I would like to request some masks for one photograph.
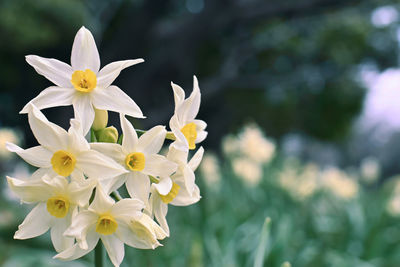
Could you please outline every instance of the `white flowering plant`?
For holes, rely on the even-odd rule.
[[[71,65],[52,59],[31,55],[26,57],[27,62],[39,73],[54,83],[29,102],[19,113],[27,113],[30,127],[39,145],[24,149],[12,143],[6,143],[7,149],[17,154],[28,163],[38,168],[29,179],[7,177],[9,188],[21,199],[21,203],[34,203],[34,207],[19,227],[14,239],[26,239],[39,236],[50,230],[52,243],[57,254],[53,258],[64,260],[75,260],[95,250],[95,266],[102,266],[102,243],[114,266],[119,266],[124,259],[124,245],[142,249],[154,249],[163,244],[159,242],[170,235],[167,218],[168,204],[183,206],[194,204],[200,200],[200,190],[196,184],[194,172],[202,160],[204,150],[201,146],[190,159],[191,151],[207,137],[206,122],[196,119],[199,109],[201,96],[198,82],[195,76],[192,94],[185,99],[184,89],[171,82],[175,103],[175,111],[169,123],[171,131],[167,131],[165,126],[156,126],[147,131],[135,129],[126,116],[144,118],[141,110],[135,102],[119,88],[112,84],[122,70],[145,60],[139,59],[113,62],[100,69],[100,59],[94,39],[90,31],[83,26],[76,35],[71,52]],[[72,105],[74,109],[74,118],[70,120],[70,127],[68,131],[47,120],[41,110],[46,108]],[[116,127],[107,127],[108,111],[119,112],[122,133],[119,137]],[[171,141],[166,156],[159,153],[167,138]],[[127,194],[124,199],[119,191],[122,187],[126,187]]]

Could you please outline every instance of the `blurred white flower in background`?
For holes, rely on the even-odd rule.
[[[27,165],[21,162],[20,163],[14,164],[14,167],[10,175],[10,176],[15,177],[17,177],[23,180],[26,180],[30,178],[32,174],[29,169]],[[11,201],[20,202],[19,198],[15,193],[11,191],[10,187],[7,186],[3,188],[3,195],[5,199]]]
[[[208,187],[213,188],[219,188],[221,180],[221,176],[220,165],[219,161],[217,157],[214,153],[210,152],[206,152],[203,157],[203,159],[200,165],[200,171],[205,182]]]
[[[225,155],[230,156],[234,153],[236,153],[239,149],[239,142],[237,138],[235,136],[231,135],[226,135],[228,136],[225,136],[222,142],[222,149]]]
[[[325,188],[335,195],[343,199],[350,199],[354,197],[358,194],[359,188],[357,181],[349,176],[343,171],[335,167],[329,167],[322,172],[322,183],[324,188]]]
[[[361,163],[360,168],[360,172],[362,180],[366,183],[370,184],[374,182],[378,179],[380,175],[381,169],[380,165],[377,159],[373,157],[366,157]]]
[[[260,163],[267,163],[271,160],[275,153],[275,144],[270,140],[265,137],[262,132],[258,126],[254,124],[250,124],[245,127],[239,137],[239,143],[240,149],[242,153],[250,158],[254,161]]]
[[[232,160],[232,166],[234,173],[248,185],[253,186],[257,185],[261,181],[263,174],[263,167],[271,161],[275,154],[276,147],[274,142],[264,136],[263,132],[255,123],[244,126],[242,131],[237,136],[229,135],[224,138],[222,145],[222,149],[225,155]]]
[[[21,139],[17,131],[13,129],[9,128],[0,128],[0,159],[7,159],[12,157],[13,153],[9,152],[6,148],[5,146],[6,142],[10,142],[15,144],[19,144],[21,143]]]
[[[285,162],[284,167],[278,176],[278,180],[281,187],[288,191],[291,196],[299,200],[304,200],[313,195],[318,189],[319,184],[318,181],[319,173],[319,169],[317,165],[313,163],[309,163],[304,166],[301,170],[298,169],[299,165],[290,158]]]
[[[400,216],[400,177],[399,175],[394,177],[390,180],[394,181],[390,184],[393,189],[391,196],[390,196],[386,205],[386,210],[390,215],[395,216]]]
[[[313,163],[308,163],[304,168],[302,173],[299,176],[300,183],[298,184],[297,189],[297,193],[300,198],[307,198],[312,195],[314,194],[314,193],[318,188],[318,182],[319,170],[317,165]]]
[[[400,214],[400,194],[396,194],[392,197],[391,197],[387,204],[386,209],[392,216],[399,216]]]
[[[254,186],[258,185],[261,180],[263,174],[261,165],[247,158],[237,158],[232,161],[232,165],[234,173],[240,178],[248,185],[250,186]]]

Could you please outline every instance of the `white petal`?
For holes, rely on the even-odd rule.
[[[126,156],[122,151],[122,146],[118,144],[110,143],[90,143],[90,147],[94,150],[95,150],[113,159],[118,162],[124,162]]]
[[[116,232],[117,237],[123,242],[129,246],[141,249],[148,249],[153,248],[153,244],[149,243],[148,239],[144,239],[139,237],[136,233],[129,228],[128,224],[124,223],[118,224],[118,228]],[[142,225],[145,227],[148,225]],[[142,214],[144,215],[142,216],[148,216],[146,215]]]
[[[112,208],[111,209],[111,214],[117,218],[140,218],[140,217],[142,213],[141,211],[144,207],[144,205],[142,201],[138,199],[130,199],[126,198],[121,200],[114,204]]]
[[[186,189],[191,197],[192,194],[195,186],[195,177],[194,173],[191,168],[187,165],[186,165],[183,170],[184,182],[184,189]]]
[[[164,126],[155,126],[149,130],[139,137],[137,148],[137,150],[146,154],[154,154],[159,152],[164,142],[166,134],[166,131]]]
[[[93,105],[98,109],[107,110],[125,114],[137,118],[145,118],[142,113],[142,112],[135,102],[126,94],[122,90],[115,86],[110,86],[107,88],[101,88],[97,87],[92,93]]]
[[[87,249],[84,249],[80,248],[78,243],[66,250],[53,257],[55,258],[65,260],[74,260],[79,258],[87,254],[92,251],[98,242],[99,238],[99,235],[95,232],[94,227],[88,231],[87,238],[87,245],[88,243]]]
[[[51,166],[48,168],[40,168],[35,171],[31,176],[30,180],[34,181],[35,180],[42,180],[43,176],[47,175],[48,176],[51,178],[52,178],[58,175],[59,174],[55,173]]]
[[[168,237],[170,233],[169,228],[166,218],[166,217],[168,210],[168,205],[164,203],[158,195],[157,193],[151,195],[151,199],[153,214],[154,212],[155,217],[163,230],[164,230]]]
[[[95,113],[90,96],[90,95],[85,93],[81,93],[76,95],[72,103],[74,108],[74,114],[75,118],[79,120],[81,122],[81,126],[83,134],[84,135],[86,135],[89,131],[93,123],[95,115]]]
[[[72,49],[71,56],[71,63],[73,70],[84,70],[89,69],[93,71],[96,75],[100,68],[100,59],[96,44],[91,32],[84,27],[81,27],[77,33],[75,37]]]
[[[84,180],[80,182],[72,181],[68,186],[68,194],[72,202],[82,207],[86,206],[89,204],[89,200],[92,194],[94,188],[97,184],[97,182],[94,178],[93,180],[89,179],[90,180]]]
[[[158,154],[153,154],[149,155],[145,155],[145,166],[142,172],[149,175],[156,176],[164,177],[169,176],[174,172],[177,170],[178,165],[175,163],[167,159],[163,156]]]
[[[124,115],[125,114],[120,114],[120,120],[121,126],[123,133],[122,146],[125,152],[128,153],[135,151],[138,143],[138,139],[137,134],[133,126],[129,121]]]
[[[89,178],[93,178],[101,180],[104,179],[115,177],[124,173],[129,172],[122,167],[113,160],[94,150],[88,150],[90,151],[85,151],[76,156],[76,168],[80,170],[86,174]]]
[[[73,72],[71,66],[58,60],[54,59],[45,58],[33,55],[26,56],[26,61],[32,66],[33,66],[38,73],[44,76],[55,84],[59,86],[68,88],[72,87],[71,81],[71,77]]]
[[[206,131],[199,131],[201,132],[197,132],[197,137],[195,141],[196,144],[201,142],[205,140],[208,134],[208,132]]]
[[[7,142],[6,143],[6,147],[9,151],[17,153],[18,155],[28,163],[36,167],[40,167],[45,168],[51,167],[50,159],[51,159],[53,153],[41,146],[36,146],[25,150],[14,144]]]
[[[61,176],[51,177],[50,177],[46,175],[42,178],[43,183],[49,186],[53,191],[54,192],[66,192],[67,190],[68,182],[67,178]]]
[[[60,252],[65,250],[73,246],[74,244],[74,238],[66,237],[63,234],[65,231],[70,225],[71,221],[72,211],[70,211],[66,217],[58,219],[56,218],[54,219],[54,223],[50,230],[51,238],[54,247],[57,252]]]
[[[88,235],[90,231],[95,225],[98,218],[98,215],[93,212],[86,210],[79,212],[77,215],[72,218],[72,222],[68,229],[64,232],[64,236],[76,238],[77,241],[79,245],[82,249],[87,249],[89,245],[88,240],[89,236]]]
[[[118,76],[122,70],[136,64],[144,62],[144,60],[142,59],[137,59],[133,60],[128,60],[113,62],[107,65],[101,69],[97,76],[97,82],[98,86],[105,88],[106,88],[112,84],[112,83]]]
[[[175,111],[176,112],[178,107],[181,105],[184,100],[185,97],[185,93],[183,89],[178,85],[171,82],[171,85],[174,93]]]
[[[51,220],[51,215],[47,212],[45,203],[40,203],[35,206],[32,210],[27,216],[21,225],[19,225],[18,230],[13,237],[16,239],[26,239],[35,237],[44,234],[50,228]]]
[[[196,119],[192,121],[196,124],[196,130],[197,132],[202,131],[207,127],[207,123],[202,120],[201,120]]]
[[[186,124],[188,122],[193,121],[198,113],[200,105],[200,91],[198,85],[197,79],[194,75],[194,81],[193,90],[190,96],[185,100],[183,102],[179,107],[177,110],[176,114],[177,114],[180,121],[185,123]]]
[[[160,183],[154,184],[153,183],[154,189],[155,187],[158,192],[158,193],[165,196],[166,195],[170,192],[173,184],[172,181],[170,177],[162,177],[159,182]]]
[[[124,243],[114,235],[102,235],[101,238],[102,241],[110,259],[114,266],[118,266],[122,263],[124,256]]]
[[[64,129],[57,125],[48,121],[41,111],[37,109],[34,105],[30,105],[29,111],[28,112],[28,116],[30,127],[35,137],[40,144],[45,147],[54,152],[61,149],[65,150],[68,145],[68,137],[67,133]]]
[[[196,152],[191,159],[188,164],[190,168],[194,171],[196,170],[200,163],[203,157],[204,152],[204,148],[202,147],[200,147]]]
[[[70,175],[72,181],[79,182],[83,182],[87,179],[86,178],[84,174],[81,170],[75,168],[71,174]]]
[[[141,224],[141,227],[134,227],[125,223],[119,224],[117,229],[116,234],[123,242],[130,246],[141,249],[153,249],[161,245],[157,239],[162,239],[166,237],[166,234],[163,229],[159,226],[147,215],[143,214],[139,220],[136,220],[136,225],[137,223]]]
[[[88,150],[90,149],[90,146],[85,137],[82,130],[80,121],[76,119],[71,119],[70,121],[70,125],[71,125],[68,132],[70,138],[69,139],[69,147],[72,151],[76,152]]]
[[[169,122],[170,127],[176,138],[176,142],[175,140],[170,146],[183,151],[188,151],[189,149],[189,145],[187,140],[183,134],[180,129],[185,125],[180,125],[177,115],[174,115],[170,120],[170,124]]]
[[[133,198],[138,198],[146,204],[148,201],[150,190],[150,181],[148,176],[144,174],[137,172],[132,172],[128,174],[127,175],[126,188],[127,188],[129,195]]]
[[[98,214],[104,213],[110,211],[115,202],[110,196],[106,195],[104,191],[101,186],[98,185],[96,188],[96,193],[93,202],[89,205],[89,210],[97,213]]]
[[[187,163],[188,154],[188,150],[183,151],[178,149],[173,146],[170,146],[167,155],[167,159],[179,164],[179,165],[183,165]]]
[[[208,132],[204,130],[207,126],[207,125],[204,121],[200,120],[195,120],[193,121],[196,125],[196,127],[197,137],[195,141],[196,144],[202,142],[207,137],[208,133]]]
[[[24,107],[20,112],[20,114],[28,113],[30,104],[34,104],[38,109],[44,109],[52,107],[61,106],[68,106],[72,104],[72,101],[75,94],[75,90],[70,88],[66,88],[51,86],[42,91],[42,92],[28,103]]]
[[[12,192],[16,194],[23,202],[32,203],[36,202],[45,201],[52,195],[52,191],[50,187],[41,180],[37,179],[31,180],[33,179],[26,180],[26,181],[13,178],[7,176],[7,181],[10,188]]]
[[[151,228],[155,234],[157,239],[159,239],[161,240],[168,236],[167,235],[163,229],[149,216],[145,214],[144,213],[140,220],[142,223],[148,226],[148,228]]]
[[[123,185],[126,181],[127,174],[123,174],[121,175],[110,179],[102,180],[100,182],[104,191],[108,194],[119,189],[119,188],[123,186]]]
[[[200,191],[197,185],[195,185],[194,189],[191,196],[190,195],[188,191],[183,189],[178,192],[178,195],[169,203],[175,206],[186,206],[191,205],[199,201],[201,197],[200,196]]]

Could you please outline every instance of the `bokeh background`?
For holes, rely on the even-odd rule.
[[[170,81],[180,84],[188,94],[192,89],[192,75],[197,74],[202,94],[202,103],[199,117],[208,123],[209,138],[203,143],[207,153],[196,175],[203,199],[192,207],[170,207],[168,217],[172,236],[163,242],[164,246],[153,251],[146,251],[127,248],[123,266],[279,266],[320,267],[400,267],[400,151],[400,1],[370,0],[224,0],[220,1],[204,0],[87,0],[0,0],[0,176],[28,177],[33,170],[20,159],[5,151],[4,142],[11,141],[26,147],[37,145],[24,115],[18,115],[19,110],[50,83],[25,62],[24,55],[33,54],[68,62],[75,32],[83,25],[93,32],[99,49],[102,66],[113,61],[134,58],[145,58],[145,62],[123,71],[115,83],[132,97],[148,118],[144,120],[132,120],[136,128],[147,129],[157,124],[167,125],[173,111],[173,98]],[[0,199],[0,266],[91,266],[93,259],[92,253],[78,261],[64,263],[53,259],[49,235],[26,241],[13,240],[12,235],[31,207],[19,204],[2,179]],[[71,106],[44,110],[50,120],[66,128],[73,114]],[[117,115],[111,114],[110,125],[118,125]]]

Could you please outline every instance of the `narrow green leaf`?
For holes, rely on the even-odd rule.
[[[270,233],[270,227],[271,221],[270,217],[267,217],[264,222],[261,232],[260,242],[256,251],[254,266],[255,267],[262,267],[265,259],[267,257],[269,248],[268,246]]]

